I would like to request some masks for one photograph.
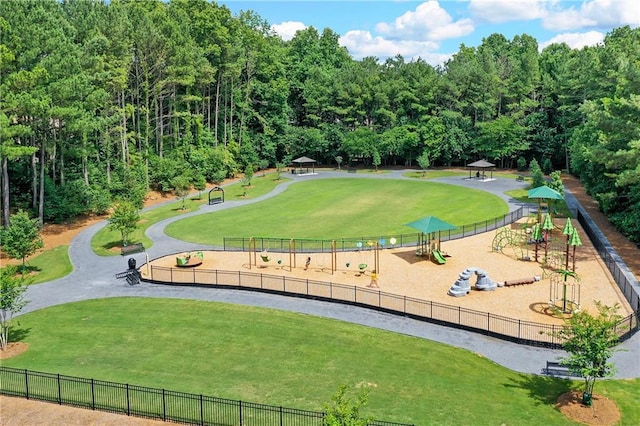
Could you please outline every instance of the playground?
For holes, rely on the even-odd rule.
[[[295,253],[295,263],[289,252],[259,252],[203,251],[203,263],[193,269],[201,270],[238,271],[243,272],[313,280],[366,288],[371,284],[372,274],[376,267],[377,283],[381,292],[431,301],[538,323],[562,324],[561,316],[549,309],[551,282],[549,277],[544,274],[540,263],[520,259],[519,251],[505,250],[501,252],[491,249],[499,230],[455,240],[441,242],[441,252],[447,255],[445,263],[439,264],[417,253],[416,247],[383,248],[377,251],[366,244],[347,252],[337,251],[333,261],[331,252],[317,253]],[[584,244],[576,248],[576,272],[579,277],[581,308],[594,312],[596,300],[608,305],[621,304],[620,315],[629,315],[632,311],[600,258],[581,229],[575,225]],[[464,297],[453,297],[447,294],[461,272],[470,267],[482,269],[490,279],[497,282],[522,281],[531,283],[499,287],[493,291],[479,291],[474,288]],[[141,267],[142,278],[150,278],[149,273],[154,267],[176,268],[176,256],[185,254],[178,253],[152,260],[149,268]],[[533,257],[534,244],[530,244],[528,250]],[[310,258],[309,265],[305,270],[306,258]],[[521,219],[520,224],[525,226],[527,219]],[[358,266],[362,264],[366,266],[362,272]],[[542,277],[538,282],[532,279],[536,276]],[[560,229],[557,234],[562,237]]]

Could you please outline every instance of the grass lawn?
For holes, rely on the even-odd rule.
[[[69,245],[62,245],[43,252],[29,261],[29,265],[36,270],[32,284],[35,284],[50,281],[67,275],[72,272],[73,268],[68,253]]]
[[[141,218],[135,231],[130,236],[130,243],[142,242],[145,248],[149,248],[154,244],[145,234],[147,228],[162,220],[179,215],[198,210],[200,206],[208,202],[208,191],[203,191],[200,197],[186,198],[185,203],[185,209],[183,210],[181,200],[159,206],[142,212]],[[265,194],[274,189],[277,185],[286,181],[285,179],[275,180],[275,174],[268,174],[264,176],[253,176],[251,187],[245,187],[239,182],[235,183],[224,188],[226,202],[235,199],[251,199]],[[110,230],[107,226],[96,233],[92,239],[91,244],[92,248],[96,254],[103,256],[119,255],[121,251],[112,249],[121,246],[122,241],[120,232]]]
[[[165,228],[165,232],[174,238],[198,243],[220,245],[224,237],[248,237],[253,236],[291,238],[333,238],[401,234],[410,234],[416,232],[404,224],[431,214],[455,225],[464,225],[503,215],[509,211],[506,203],[497,197],[482,191],[431,182],[413,181],[394,179],[365,179],[333,178],[300,182],[290,186],[283,194],[260,203],[188,218],[174,222]]]
[[[365,413],[378,419],[419,424],[505,424],[509,425],[570,424],[553,406],[558,395],[572,388],[579,388],[581,383],[515,373],[471,352],[424,340],[343,322],[276,310],[188,300],[131,298],[115,298],[79,302],[49,308],[21,316],[15,334],[29,344],[29,350],[20,356],[3,361],[4,366],[73,375],[312,410],[320,410],[331,398],[340,384],[356,387],[368,385],[372,390]],[[597,382],[595,391],[616,400],[623,414],[623,424],[639,424],[640,418],[636,405],[639,380]]]

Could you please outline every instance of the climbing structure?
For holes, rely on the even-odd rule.
[[[497,283],[490,279],[485,271],[479,268],[473,267],[469,267],[460,273],[458,278],[448,292],[449,295],[456,297],[461,297],[466,295],[470,292],[471,288],[469,280],[474,273],[476,274],[477,278],[475,285],[477,290],[491,291],[495,290],[498,285]]]

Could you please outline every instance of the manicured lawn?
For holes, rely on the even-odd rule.
[[[154,244],[145,234],[147,228],[162,220],[179,215],[198,210],[200,206],[208,202],[208,191],[203,191],[201,195],[186,199],[184,211],[182,207],[182,201],[177,201],[144,211],[136,229],[130,237],[130,243],[142,242],[147,249]],[[226,202],[235,199],[251,199],[265,194],[274,189],[277,185],[286,181],[288,179],[274,180],[275,174],[268,174],[264,176],[260,175],[253,178],[251,186],[245,187],[239,182],[235,183],[224,188]],[[92,248],[96,254],[103,256],[119,255],[120,251],[113,248],[121,246],[122,241],[120,232],[110,230],[107,226],[96,233],[91,242]]]
[[[17,357],[2,361],[5,366],[73,375],[305,409],[320,410],[341,383],[353,387],[369,385],[372,389],[365,413],[380,419],[419,424],[505,424],[509,425],[570,424],[553,406],[557,395],[582,384],[512,372],[474,353],[420,339],[338,321],[275,310],[188,300],[126,298],[85,301],[52,307],[22,316],[17,331],[30,346],[28,351]],[[637,398],[638,380],[597,382],[595,391],[617,401],[623,414],[623,424],[638,424]]]
[[[248,237],[253,236],[291,238],[333,238],[415,233],[415,230],[403,225],[431,214],[455,225],[464,225],[503,215],[508,211],[507,205],[500,198],[482,191],[431,182],[413,181],[394,179],[362,179],[336,178],[301,182],[291,185],[282,195],[256,204],[188,218],[174,222],[164,229],[167,234],[177,239],[206,244],[221,245],[224,237]]]
[[[29,261],[29,265],[37,270],[32,284],[35,284],[50,281],[64,276],[72,272],[73,268],[68,253],[69,245],[63,245],[43,252]]]

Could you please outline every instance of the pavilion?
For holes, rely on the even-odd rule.
[[[298,175],[307,174],[315,174],[315,166],[316,160],[304,156],[291,161],[295,166],[295,168],[291,170],[293,174],[300,174]],[[309,165],[311,165],[311,172],[309,169]]]
[[[469,169],[469,179],[472,179],[472,171],[476,171],[475,176],[476,178],[484,181],[489,180],[494,180],[493,175],[493,171],[496,165],[485,160],[480,160],[466,165]],[[486,173],[488,169],[490,173],[490,178],[487,178]]]

